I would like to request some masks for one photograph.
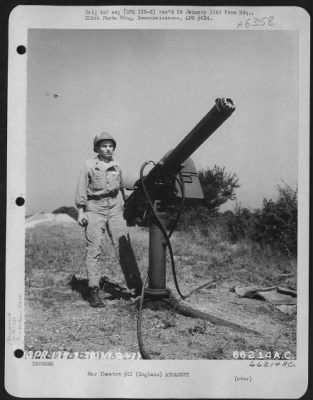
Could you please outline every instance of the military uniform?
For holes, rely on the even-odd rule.
[[[87,247],[86,265],[88,280],[88,284],[89,288],[98,287],[101,276],[100,260],[101,256],[101,244],[103,236],[106,231],[111,239],[113,245],[118,259],[124,273],[127,285],[130,289],[134,289],[138,293],[141,289],[141,278],[131,245],[126,224],[123,215],[123,199],[121,191],[122,183],[122,175],[119,163],[114,160],[106,161],[101,160],[99,155],[90,160],[87,160],[80,174],[77,186],[75,202],[77,207],[84,209],[88,222],[85,228],[85,232]]]

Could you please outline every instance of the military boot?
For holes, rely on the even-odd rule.
[[[89,293],[88,300],[91,306],[94,307],[99,307],[97,308],[105,307],[105,305],[102,301],[99,296],[99,288],[97,287],[91,287],[93,288],[89,288]]]

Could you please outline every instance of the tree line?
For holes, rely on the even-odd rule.
[[[236,200],[236,189],[240,187],[239,179],[236,173],[231,173],[227,172],[225,167],[220,167],[215,165],[213,168],[208,168],[199,172],[199,178],[204,194],[204,198],[202,201],[186,200],[186,209],[183,215],[180,226],[182,228],[197,226],[205,235],[210,225],[214,226],[218,225],[223,228],[226,235],[229,240],[235,243],[243,239],[249,239],[260,244],[262,246],[270,246],[273,250],[277,250],[288,255],[297,255],[297,249],[298,189],[294,189],[287,184],[277,185],[277,190],[276,199],[263,198],[261,207],[253,210],[247,208],[243,208],[238,204],[233,211],[220,212],[220,207],[229,200]]]
[[[263,246],[269,246],[274,250],[290,255],[297,255],[297,225],[298,203],[298,190],[291,187],[287,184],[277,185],[277,196],[276,200],[264,198],[260,208],[251,210],[237,205],[233,211],[220,212],[221,206],[230,200],[236,200],[236,190],[240,187],[239,178],[236,173],[227,172],[225,167],[215,165],[211,168],[202,169],[199,173],[199,178],[204,194],[204,200],[185,199],[183,212],[179,220],[178,229],[192,229],[196,228],[204,235],[208,235],[210,228],[218,225],[230,241],[234,243],[244,239],[249,239]],[[53,211],[53,213],[65,213],[77,220],[77,208],[63,206]]]

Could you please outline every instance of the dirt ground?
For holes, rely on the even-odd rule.
[[[295,265],[284,260],[265,258],[260,260],[258,265],[247,248],[235,248],[225,243],[214,247],[194,236],[181,233],[173,233],[173,246],[181,291],[187,293],[204,282],[214,280],[215,284],[197,291],[182,303],[227,321],[237,324],[239,328],[224,326],[200,319],[187,317],[177,313],[166,303],[149,303],[143,308],[142,335],[145,348],[152,359],[232,359],[235,351],[277,352],[282,353],[287,351],[296,356],[296,316],[284,314],[267,302],[238,297],[232,290],[235,285],[256,284],[295,286]],[[86,276],[84,267],[85,247],[83,231],[76,225],[54,225],[50,223],[38,225],[26,231],[25,300],[25,350],[72,351],[101,351],[138,352],[137,327],[137,304],[126,289],[123,276],[111,248],[104,244],[103,268],[104,286],[100,293],[105,303],[105,308],[91,308],[82,295]],[[148,232],[142,228],[130,228],[131,238],[142,276],[146,273],[148,258]],[[168,262],[167,285],[178,300]],[[79,281],[71,280],[74,274]]]

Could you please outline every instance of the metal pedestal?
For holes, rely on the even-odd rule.
[[[151,218],[149,229],[149,287],[145,289],[145,293],[148,297],[157,299],[168,298],[171,293],[170,289],[166,288],[166,242],[163,235],[162,231],[157,222],[155,218]],[[158,213],[159,218],[163,225],[166,229],[167,223],[166,213]]]

